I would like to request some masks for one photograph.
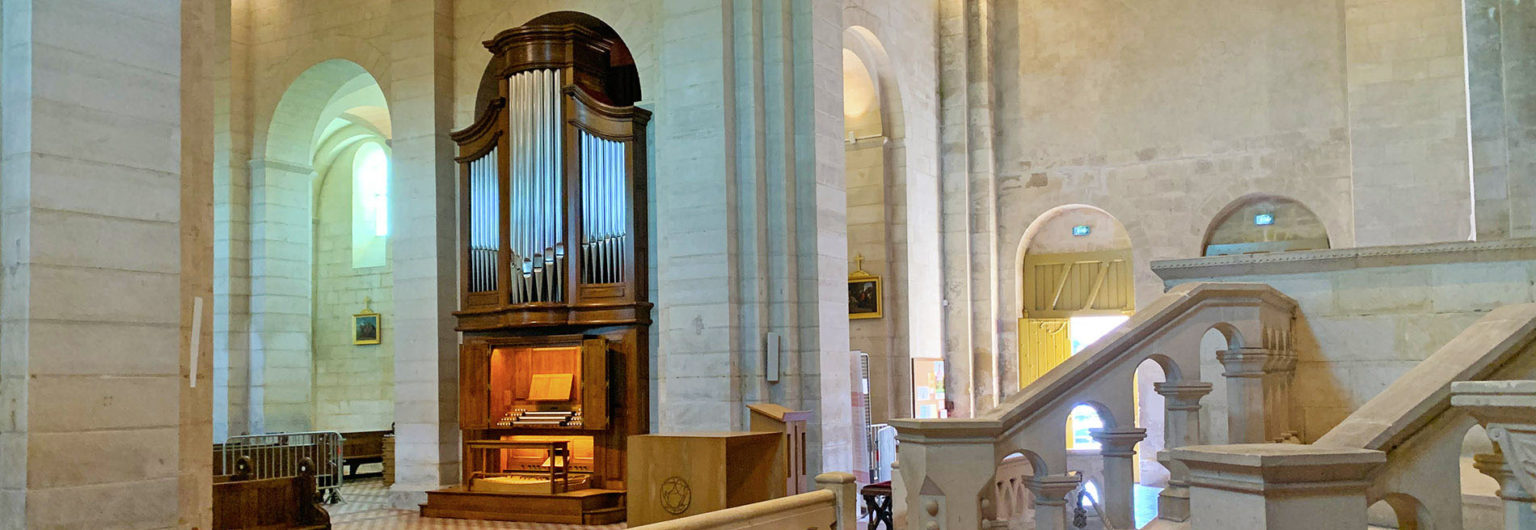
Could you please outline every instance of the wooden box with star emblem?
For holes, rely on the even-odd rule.
[[[628,473],[627,523],[630,527],[670,520],[777,498],[785,495],[784,477],[786,473],[782,434],[773,432],[717,432],[637,435],[628,438]]]

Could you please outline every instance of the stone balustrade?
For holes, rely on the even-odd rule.
[[[900,472],[904,496],[896,502],[907,507],[905,529],[979,529],[1022,514],[1015,498],[1003,498],[1020,479],[1031,494],[1036,529],[1067,528],[1067,496],[1084,479],[1068,474],[1065,421],[1073,408],[1084,403],[1097,409],[1105,425],[1093,435],[1103,445],[1104,473],[1098,488],[1107,518],[1117,528],[1131,528],[1134,446],[1147,435],[1134,425],[1134,391],[1131,382],[1138,365],[1149,359],[1161,365],[1167,380],[1156,388],[1165,398],[1165,440],[1169,448],[1200,443],[1199,401],[1212,387],[1200,381],[1200,341],[1211,328],[1223,333],[1235,364],[1219,375],[1227,377],[1233,415],[1258,410],[1258,428],[1244,426],[1234,442],[1261,442],[1290,431],[1285,406],[1293,362],[1291,328],[1296,302],[1264,284],[1194,283],[1177,286],[1135,315],[1130,321],[979,417],[929,420],[902,419],[889,422],[898,429]],[[1159,503],[1183,509],[1168,516],[1187,518],[1188,495],[1172,487],[1171,498]],[[1171,480],[1181,484],[1185,474],[1175,466]],[[1018,456],[1028,463],[1027,477],[1018,471]]]

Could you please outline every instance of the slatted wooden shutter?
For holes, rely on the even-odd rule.
[[[1063,254],[1026,255],[1023,268],[1024,296],[1023,316],[1027,318],[1058,319],[1074,316],[1128,314],[1134,310],[1134,290],[1130,249]]]

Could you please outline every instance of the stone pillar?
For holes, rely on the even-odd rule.
[[[1081,484],[1081,477],[1077,475],[1050,475],[1031,478],[1027,485],[1034,497],[1035,525],[1036,530],[1068,530],[1071,510],[1067,506],[1066,496],[1076,489]]]
[[[1101,446],[1101,456],[1103,460],[1103,480],[1100,493],[1109,524],[1117,528],[1131,528],[1134,523],[1133,489],[1135,481],[1135,445],[1146,438],[1146,430],[1142,428],[1128,429],[1091,429],[1090,434]]]
[[[1291,433],[1289,418],[1289,385],[1294,372],[1296,358],[1293,352],[1265,348],[1245,347],[1240,349],[1219,351],[1217,355],[1224,368],[1223,375],[1226,379],[1228,396],[1228,443],[1262,443],[1277,440]]]
[[[1191,503],[1190,530],[1358,529],[1367,527],[1367,491],[1369,474],[1387,461],[1385,452],[1360,449],[1325,448],[1295,444],[1238,444],[1217,446],[1192,446],[1171,450],[1172,457],[1188,467]]]
[[[312,353],[313,297],[313,213],[312,206],[314,171],[309,165],[268,159],[249,161],[252,180],[250,212],[250,275],[260,280],[251,282],[250,291],[249,408],[246,429],[231,429],[253,433],[308,431],[312,426],[313,357]]]
[[[1536,381],[1478,381],[1452,383],[1452,406],[1464,409],[1484,427],[1497,449],[1496,455],[1477,455],[1475,462],[1479,470],[1494,477],[1501,484],[1500,497],[1505,500],[1505,529],[1536,530],[1536,513],[1533,509],[1531,492],[1536,492],[1536,467],[1525,465],[1510,466],[1505,458],[1526,464],[1536,459]]]
[[[206,240],[194,231],[209,231],[208,184],[211,180],[211,94],[203,92],[208,74],[201,52],[211,44],[204,33],[209,7],[172,2],[6,0],[0,3],[0,87],[0,174],[0,242],[0,299],[0,488],[0,528],[167,528],[198,526],[211,519],[200,474],[208,473],[210,385],[203,368],[191,380],[190,330],[198,297],[207,316]],[[202,368],[210,343],[202,342],[197,367]],[[200,447],[203,455],[182,455],[183,447]]]
[[[1515,476],[1516,472],[1507,462],[1502,451],[1495,446],[1495,452],[1491,454],[1479,454],[1474,456],[1474,467],[1483,473],[1495,479],[1500,485],[1499,496],[1504,502],[1505,530],[1536,530],[1536,499],[1521,484]]]
[[[656,284],[655,422],[660,431],[738,430],[746,425],[746,402],[765,401],[816,412],[807,428],[809,472],[854,470],[865,439],[856,429],[852,393],[856,360],[849,348],[845,282],[848,273],[840,87],[811,74],[841,67],[841,6],[835,2],[742,3],[711,0],[665,0],[657,4],[659,32],[670,37],[656,46],[661,75],[659,87],[646,87],[647,94],[658,94],[654,124],[656,181],[654,189]],[[769,383],[763,376],[763,339],[770,331],[782,337],[783,379]]]
[[[1165,447],[1169,449],[1203,444],[1200,420],[1200,400],[1213,389],[1213,384],[1204,382],[1176,383],[1160,383],[1154,383],[1154,390],[1165,398]],[[1172,458],[1166,450],[1158,452],[1157,459],[1170,473],[1168,485],[1159,495],[1159,518],[1172,521],[1186,521],[1189,516],[1188,470]]]
[[[443,103],[452,99],[452,38],[452,6],[450,0],[393,0],[390,4],[389,32],[395,40],[390,48],[390,113],[393,118],[391,196],[394,235],[391,241],[396,308],[395,339],[396,480],[389,495],[394,507],[412,509],[425,500],[425,491],[460,482],[460,434],[458,430],[458,343],[451,314],[458,304],[455,216],[456,187],[455,146],[448,136],[452,125],[451,106]]]

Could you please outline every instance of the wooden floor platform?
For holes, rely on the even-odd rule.
[[[470,492],[459,486],[428,492],[428,502],[421,505],[421,515],[425,517],[593,525],[619,523],[626,518],[624,490],[586,489],[559,494],[517,494]]]

